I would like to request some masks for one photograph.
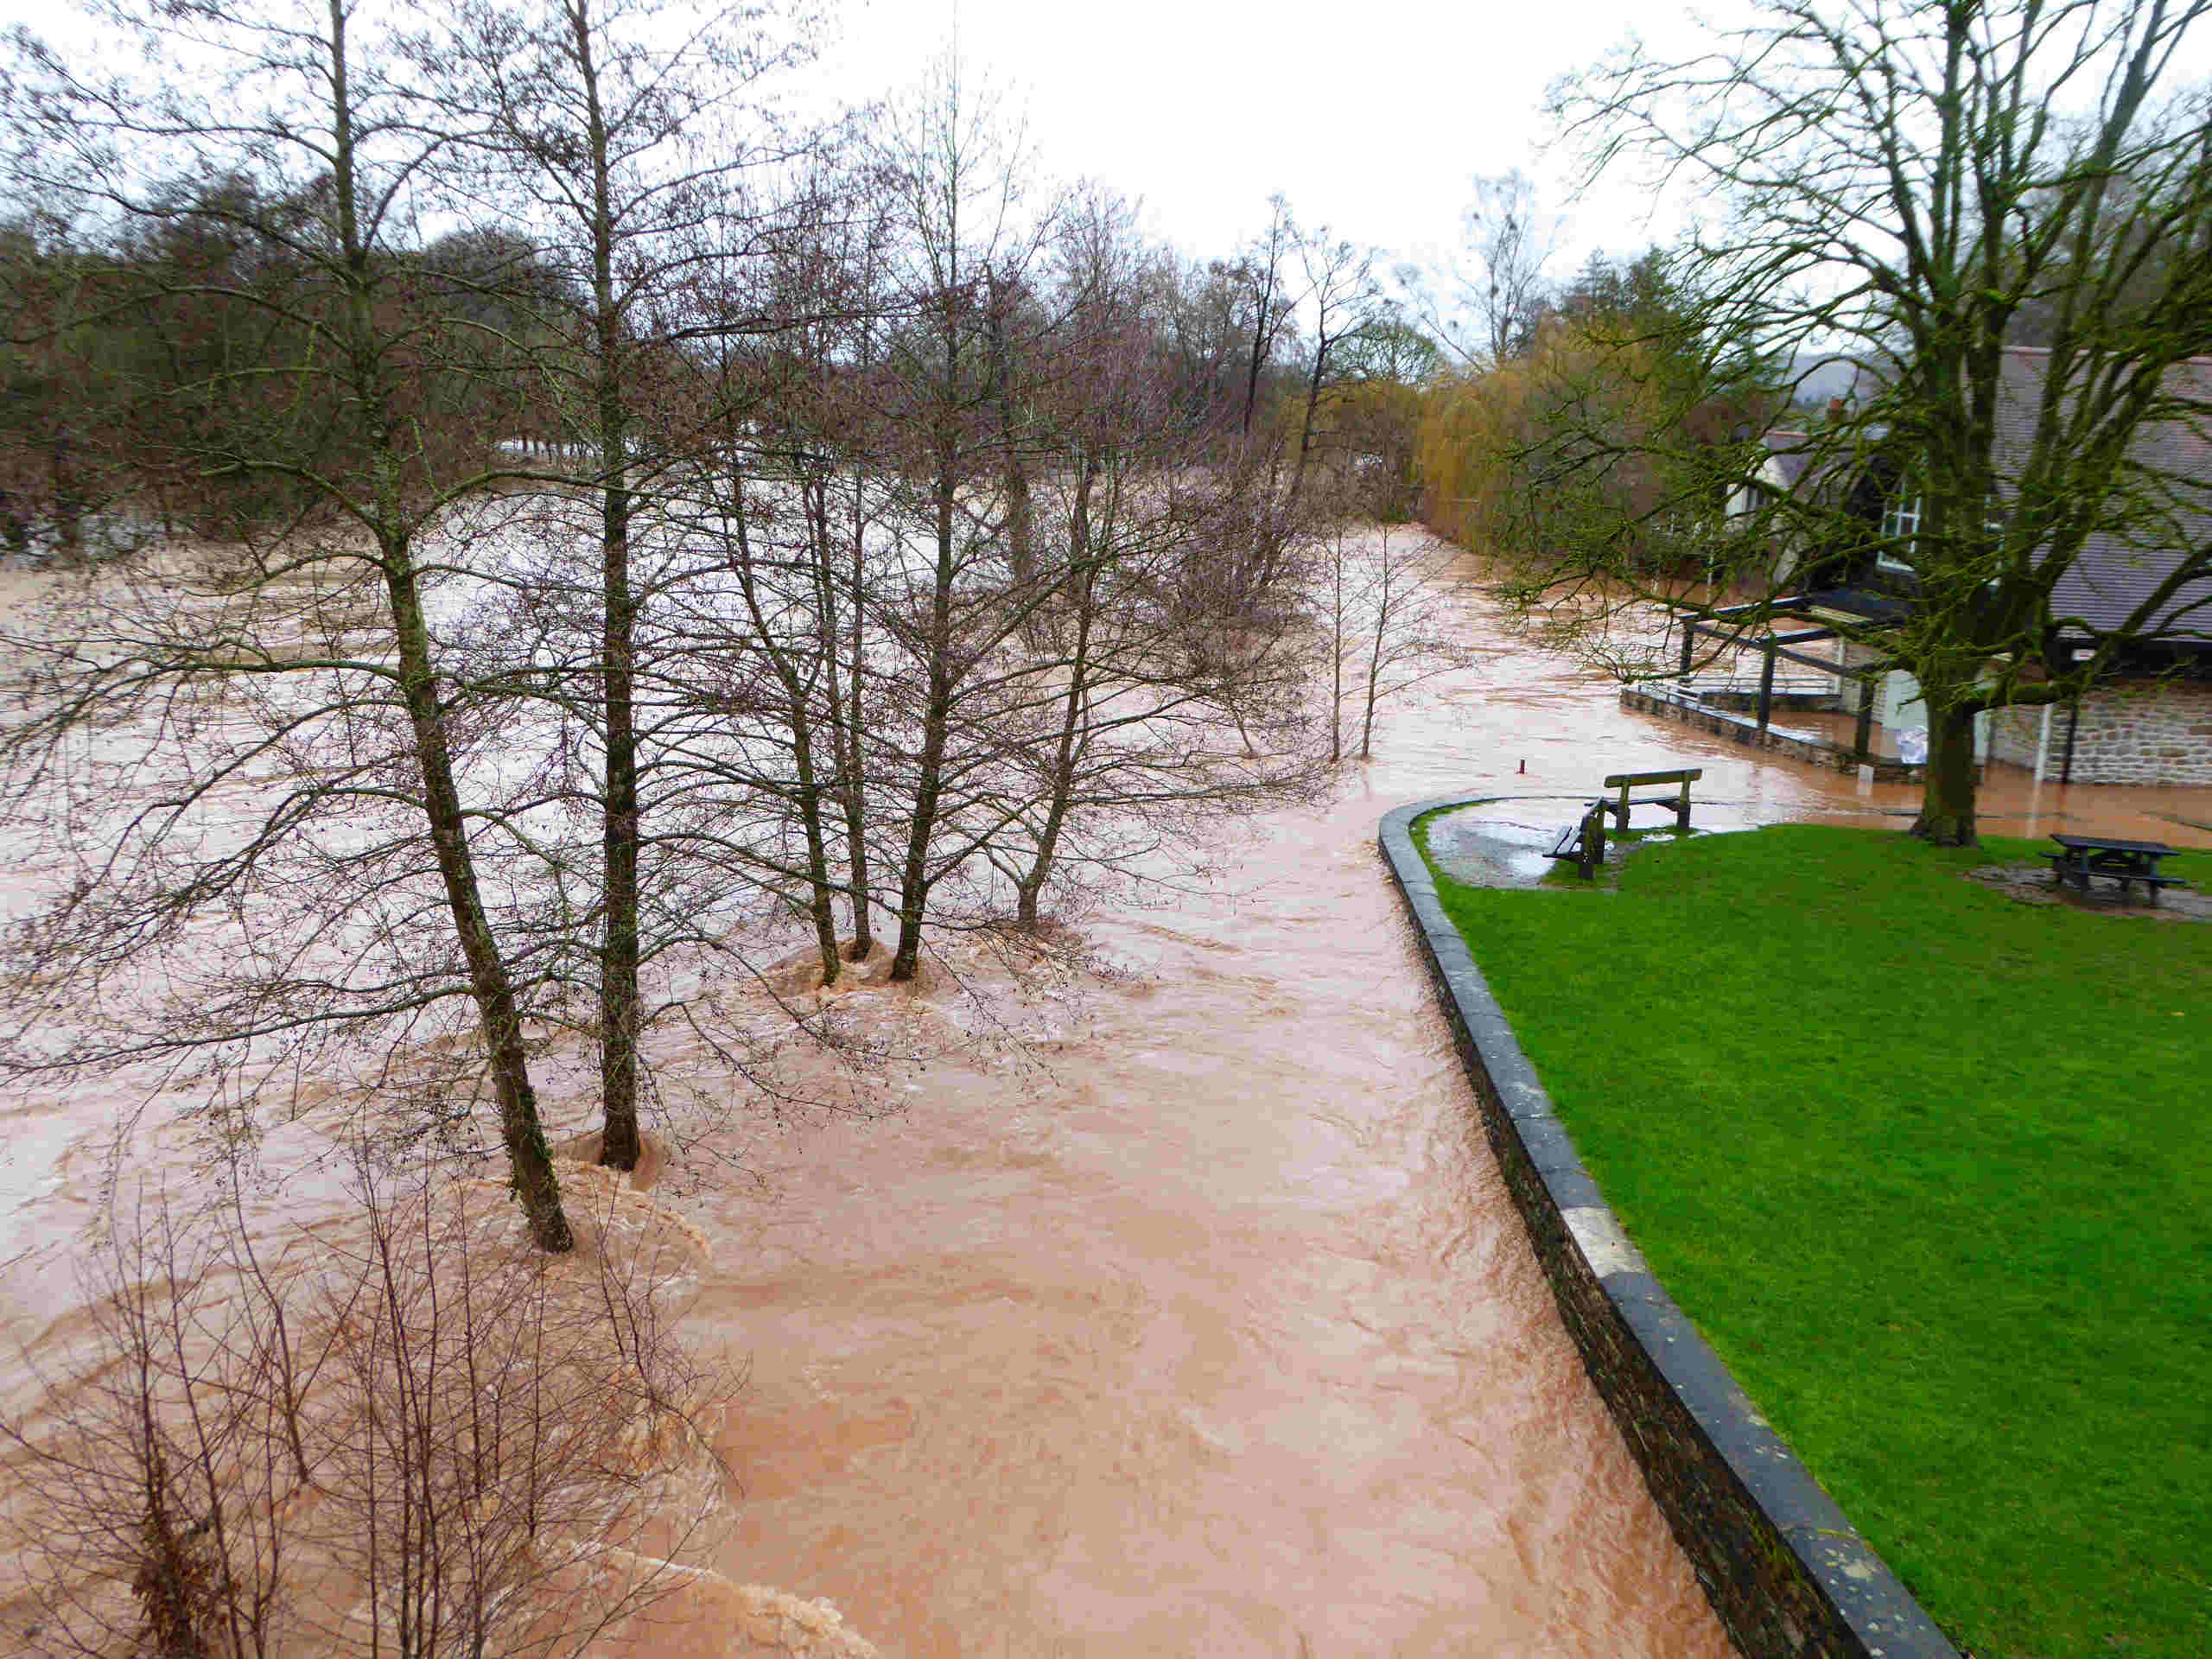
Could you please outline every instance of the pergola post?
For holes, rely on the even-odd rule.
[[[1871,760],[1871,737],[1876,696],[1877,677],[1871,669],[1859,676],[1859,698],[1853,745],[1854,759],[1863,765]]]

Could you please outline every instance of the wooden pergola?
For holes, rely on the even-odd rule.
[[[1817,657],[1795,648],[1840,638],[1838,628],[1818,626],[1788,633],[1769,632],[1757,640],[1748,638],[1745,628],[1723,626],[1731,619],[1793,615],[1809,619],[1821,596],[1805,594],[1765,603],[1752,603],[1715,610],[1707,620],[1685,618],[1679,674],[1686,684],[1693,670],[1698,640],[1701,636],[1736,649],[1756,648],[1763,658],[1756,711],[1758,729],[1763,734],[1770,728],[1777,661],[1785,660],[1858,682],[1859,688],[1853,753],[1861,763],[1871,760],[1872,728],[1878,681],[1890,665],[1881,659],[1852,669],[1834,658]]]

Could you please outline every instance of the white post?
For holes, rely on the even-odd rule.
[[[2039,784],[2044,778],[2051,723],[2052,704],[2047,702],[2042,707],[2038,742],[2034,771],[2034,780]]]

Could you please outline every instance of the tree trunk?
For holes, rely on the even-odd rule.
[[[956,522],[959,434],[954,423],[959,380],[957,282],[949,283],[941,321],[944,329],[943,400],[937,418],[934,494],[936,561],[927,645],[927,692],[906,855],[901,877],[899,935],[887,978],[893,982],[909,982],[917,976],[923,923],[930,889],[928,859],[943,784],[944,755],[949,741],[953,698],[951,651],[951,601],[957,567]]]
[[[1284,508],[1286,521],[1294,521],[1309,463],[1319,393],[1325,372],[1325,362],[1332,342],[1325,334],[1318,340],[1307,387],[1303,419],[1292,478]]]
[[[1397,621],[1398,595],[1395,590],[1395,572],[1391,563],[1389,526],[1381,529],[1380,566],[1374,627],[1365,690],[1360,758],[1363,760],[1371,758],[1371,741],[1376,707],[1380,693],[1380,674],[1385,664],[1389,633]]]
[[[550,1251],[565,1251],[574,1244],[536,1105],[521,1037],[519,1014],[505,966],[483,912],[430,662],[428,630],[422,613],[410,556],[403,544],[385,549],[385,574],[398,650],[402,690],[410,721],[433,848],[482,1025],[513,1184],[537,1246]]]
[[[837,574],[831,567],[835,539],[832,534],[832,476],[825,472],[802,486],[810,518],[810,557],[816,594],[817,648],[823,677],[823,707],[829,728],[831,772],[828,787],[836,798],[849,846],[855,837],[852,778],[848,764],[855,747],[850,740],[842,679],[842,632],[837,607]],[[825,984],[834,982],[838,974],[825,962]],[[831,955],[835,957],[834,917],[830,924]],[[858,960],[866,954],[864,950],[849,959]]]
[[[1345,631],[1344,554],[1341,531],[1334,537],[1332,563],[1332,594],[1331,602],[1332,696],[1329,760],[1332,766],[1340,762],[1342,742],[1342,704],[1344,658],[1347,644]]]
[[[1931,700],[1929,716],[1929,749],[1921,812],[1910,833],[1938,846],[1978,846],[1976,824],[1977,790],[1974,734],[1975,708],[1970,703],[1936,708]]]
[[[834,917],[835,887],[829,872],[823,810],[823,794],[815,758],[815,727],[809,681],[789,648],[777,642],[776,631],[761,601],[751,550],[747,505],[741,474],[733,476],[730,506],[738,550],[737,572],[755,636],[784,695],[790,749],[795,772],[795,792],[805,845],[809,906],[824,986],[836,984],[842,967],[836,940]],[[814,483],[801,483],[810,538],[817,550],[825,545],[826,496]]]
[[[482,906],[432,664],[429,634],[424,615],[399,498],[401,457],[391,395],[383,378],[388,347],[378,331],[372,257],[359,232],[344,0],[329,0],[329,85],[333,120],[332,191],[343,263],[351,388],[378,470],[378,554],[428,827],[449,912],[461,947],[483,1032],[513,1185],[537,1245],[548,1251],[566,1251],[574,1243],[536,1106],[512,981]]]
[[[1090,561],[1090,501],[1096,468],[1088,457],[1082,461],[1071,521],[1071,587],[1077,610],[1077,632],[1052,775],[1052,798],[1031,866],[1017,884],[1017,927],[1033,933],[1040,927],[1039,897],[1052,871],[1058,842],[1071,804],[1088,698],[1091,632],[1095,616],[1096,569]]]
[[[600,1164],[627,1171],[634,1168],[642,1152],[638,1113],[637,1056],[640,944],[639,912],[640,818],[633,699],[635,601],[630,575],[628,534],[633,505],[627,477],[627,442],[623,328],[613,270],[615,236],[607,123],[599,96],[591,17],[579,0],[568,9],[576,62],[585,96],[592,173],[591,225],[597,429],[602,481],[602,632],[601,672],[605,753],[602,809],[603,930],[600,979],[600,1046],[602,1112]]]
[[[846,825],[853,937],[849,953],[850,961],[864,961],[873,947],[869,867],[865,835],[865,765],[863,708],[865,583],[865,515],[862,476],[856,467],[854,478],[850,641],[845,745],[839,762],[843,782],[840,798]]]
[[[1007,337],[1004,289],[994,281],[991,296],[990,337],[995,410],[1001,453],[1001,467],[1007,502],[1009,561],[1015,582],[1025,588],[1036,578],[1032,488],[1018,442],[1012,385],[1012,359]]]
[[[640,950],[639,909],[640,821],[633,698],[635,607],[629,568],[630,498],[619,454],[626,438],[618,391],[604,393],[601,418],[602,465],[609,467],[602,499],[602,602],[601,690],[606,745],[602,835],[604,919],[600,988],[601,1067],[602,1108],[601,1165],[633,1170],[642,1150],[638,1118],[637,1046]]]
[[[887,978],[899,983],[914,979],[918,972],[922,927],[929,893],[928,857],[942,786],[944,756],[949,737],[952,702],[950,671],[950,604],[955,559],[954,486],[948,456],[939,477],[937,506],[938,561],[929,640],[928,689],[908,844],[901,882],[899,936]]]

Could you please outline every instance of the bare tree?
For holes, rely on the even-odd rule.
[[[412,805],[461,963],[457,989],[474,1001],[516,1190],[541,1246],[564,1250],[570,1243],[530,1078],[521,1001],[480,880],[474,822],[456,763],[455,691],[442,675],[426,597],[439,572],[424,563],[423,534],[451,503],[480,486],[483,463],[453,435],[481,406],[478,353],[453,350],[419,302],[424,276],[392,248],[423,168],[445,143],[389,42],[337,0],[320,13],[148,11],[133,24],[149,48],[191,67],[153,84],[80,75],[34,42],[17,41],[22,72],[10,83],[10,171],[17,182],[133,218],[211,222],[269,251],[268,280],[224,287],[215,297],[297,354],[230,364],[218,376],[289,385],[296,418],[279,430],[213,433],[196,458],[203,471],[271,477],[300,505],[279,533],[254,537],[226,575],[229,603],[169,592],[94,635],[56,633],[27,643],[58,695],[9,734],[18,793],[51,780],[54,755],[92,723],[152,710],[207,677],[311,681],[314,689],[266,734],[181,787],[99,855],[110,880],[128,870],[143,877],[137,905],[75,893],[38,935],[49,969],[73,946],[97,958],[162,936],[210,903],[242,903],[273,850],[298,843],[305,825],[365,799]],[[334,996],[308,974],[289,982],[281,1007],[231,1007],[241,1020],[219,1041],[418,1007],[435,994],[412,971]],[[245,766],[306,755],[319,721],[334,746],[303,760],[242,849],[195,858],[194,811]],[[261,597],[308,582],[380,601],[346,620],[354,629],[375,617],[379,652],[270,639]],[[237,171],[285,179],[275,204],[168,197],[143,188],[143,150],[219,175]],[[358,758],[335,786],[317,777],[339,755]],[[357,763],[379,721],[376,760]],[[292,621],[315,608],[285,598]],[[132,300],[162,304],[167,289]]]
[[[597,747],[602,871],[596,922],[603,1162],[627,1170],[639,1158],[641,794],[637,703],[639,588],[632,567],[632,526],[671,452],[684,448],[673,433],[654,429],[675,414],[665,381],[683,342],[718,331],[760,327],[758,319],[687,307],[672,289],[718,239],[724,247],[764,228],[745,197],[741,176],[783,158],[785,146],[742,105],[768,77],[805,56],[804,36],[779,35],[758,9],[690,5],[686,0],[558,0],[558,3],[465,7],[419,48],[444,110],[462,116],[484,167],[484,207],[522,219],[536,233],[535,258],[559,277],[537,291],[554,351],[552,391],[592,459],[586,478],[599,499],[598,647],[589,709]]]
[[[1300,241],[1286,197],[1279,194],[1270,198],[1268,227],[1252,242],[1235,268],[1249,296],[1249,342],[1244,383],[1241,429],[1248,441],[1251,438],[1259,398],[1262,371],[1270,361],[1291,318],[1294,302],[1287,292],[1287,266]]]
[[[1357,564],[1358,600],[1368,630],[1361,723],[1360,758],[1370,758],[1377,705],[1438,675],[1469,665],[1476,652],[1463,634],[1465,610],[1458,602],[1452,568],[1457,551],[1416,526],[1384,520],[1376,524]]]
[[[1325,228],[1300,238],[1298,246],[1314,327],[1296,454],[1286,505],[1286,514],[1294,519],[1318,434],[1320,402],[1332,374],[1332,355],[1340,357],[1344,342],[1368,331],[1381,314],[1382,295],[1372,273],[1373,254],[1342,239],[1332,240]]]
[[[671,1340],[662,1299],[683,1262],[664,1223],[624,1236],[619,1187],[608,1185],[594,1217],[595,1274],[563,1274],[539,1255],[500,1249],[486,1240],[480,1196],[466,1190],[383,1191],[364,1179],[364,1237],[330,1248],[310,1313],[330,1336],[321,1370],[328,1385],[308,1426],[320,1452],[315,1481],[334,1523],[317,1529],[321,1555],[360,1590],[360,1600],[336,1607],[327,1594],[310,1618],[324,1640],[342,1650],[554,1656],[582,1653],[596,1636],[667,1590],[675,1561],[695,1551],[724,1480],[696,1420],[702,1376]]]
[[[310,1363],[278,1305],[257,1294],[269,1283],[226,1215],[213,1228],[181,1226],[165,1206],[142,1206],[80,1281],[90,1309],[88,1344],[43,1375],[42,1397],[22,1417],[0,1419],[0,1447],[16,1484],[6,1517],[38,1616],[36,1650],[53,1655],[105,1655],[131,1641],[167,1659],[270,1655],[278,1650],[292,1615],[287,1580],[299,1542],[289,1522],[293,1499],[313,1473],[300,1415]]]
[[[889,973],[894,981],[915,976],[931,891],[967,861],[972,832],[941,847],[938,836],[963,806],[959,786],[976,769],[954,747],[963,730],[989,744],[972,690],[993,656],[1015,637],[1035,594],[1007,591],[1006,505],[973,486],[1000,476],[1004,447],[987,418],[994,401],[993,365],[1008,350],[989,302],[1012,295],[1035,254],[1052,211],[1032,212],[1019,136],[1000,123],[993,101],[965,86],[957,60],[945,60],[923,90],[891,114],[881,165],[894,190],[905,325],[887,342],[890,427],[907,435],[914,487],[902,523],[895,523],[899,591],[876,611],[911,671],[888,677],[877,707],[911,734],[899,744],[877,743],[876,753],[901,762],[905,845],[899,855],[899,931]]]
[[[1555,251],[1563,220],[1541,208],[1534,182],[1516,168],[1503,175],[1475,176],[1471,198],[1462,216],[1463,244],[1476,269],[1453,260],[1434,275],[1408,265],[1397,273],[1421,327],[1465,365],[1494,370],[1525,348],[1549,299],[1544,270]]]
[[[676,1276],[694,1266],[669,1221],[608,1183],[584,1209],[591,1259],[570,1263],[518,1244],[495,1196],[479,1184],[398,1180],[363,1160],[353,1221],[256,1242],[234,1190],[186,1218],[158,1201],[119,1230],[92,1279],[90,1343],[53,1361],[41,1397],[23,1415],[0,1420],[0,1452],[17,1484],[10,1510],[41,1613],[33,1650],[49,1655],[260,1656],[298,1652],[570,1656],[668,1591],[684,1556],[696,1555],[727,1480],[698,1429],[708,1378],[673,1341],[667,1300]]]
[[[1052,249],[1053,277],[1042,289],[1058,321],[1034,418],[1039,443],[1052,457],[1052,539],[1039,575],[1052,583],[1019,666],[1020,711],[1007,724],[1027,752],[1009,789],[1019,804],[988,855],[1014,882],[1017,926],[1033,932],[1041,925],[1040,894],[1056,879],[1071,893],[1108,879],[1128,879],[1197,823],[1292,794],[1313,776],[1294,689],[1301,675],[1292,613],[1247,613],[1201,651],[1175,601],[1187,571],[1244,557],[1255,476],[1243,467],[1208,467],[1211,423],[1180,416],[1154,347],[1160,330],[1151,264],[1124,204],[1094,190],[1069,203]]]

